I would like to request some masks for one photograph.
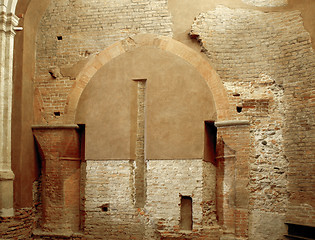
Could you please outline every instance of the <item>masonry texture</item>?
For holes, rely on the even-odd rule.
[[[314,152],[313,140],[314,130],[313,107],[311,97],[314,86],[314,74],[315,54],[311,47],[309,34],[304,30],[303,23],[299,12],[277,13],[263,13],[259,11],[237,9],[236,10],[220,7],[213,11],[200,14],[192,26],[192,34],[198,35],[205,52],[220,75],[236,106],[241,108],[240,117],[247,116],[251,122],[251,137],[254,148],[251,164],[250,183],[251,196],[250,200],[254,215],[263,212],[278,213],[279,219],[287,211],[287,220],[301,223],[312,222],[308,213],[314,211],[312,204],[314,196],[312,184],[308,184],[306,179],[314,174],[312,164],[313,155],[305,154],[309,151]],[[302,206],[296,203],[300,197],[309,203]],[[297,193],[303,188],[308,190],[303,194]],[[309,166],[302,172],[300,166]],[[291,203],[288,208],[288,201]]]
[[[9,0],[1,2],[0,27],[0,122],[1,154],[0,166],[0,239],[147,240],[202,240],[280,240],[309,238],[306,231],[294,232],[291,227],[315,229],[314,139],[314,103],[315,55],[312,41],[315,37],[315,2],[306,0],[202,0],[198,1],[178,0]],[[18,21],[23,30],[15,28]]]
[[[170,15],[167,10],[167,0],[144,1],[118,0],[104,2],[99,0],[86,2],[82,0],[78,1],[56,1],[52,0],[41,21],[37,38],[38,43],[37,48],[36,87],[43,103],[45,110],[43,121],[52,122],[56,122],[63,117],[67,96],[73,85],[76,76],[73,72],[72,68],[74,64],[86,59],[89,55],[99,52],[117,41],[138,33],[153,33],[168,36],[172,36]],[[53,112],[61,112],[61,117],[55,117]],[[83,65],[78,64],[78,69]]]

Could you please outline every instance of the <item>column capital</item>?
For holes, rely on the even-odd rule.
[[[15,35],[14,27],[16,27],[18,25],[19,19],[16,15],[12,13],[0,12],[0,31]]]
[[[6,33],[9,34],[13,35],[14,36],[16,34],[14,30],[14,26],[15,27],[18,25],[19,19],[15,14],[11,13],[9,13],[8,15],[7,13],[6,28]]]

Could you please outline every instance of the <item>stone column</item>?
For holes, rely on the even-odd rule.
[[[13,185],[14,175],[11,169],[11,126],[12,104],[12,82],[14,35],[15,36],[14,28],[18,23],[18,18],[12,13],[8,13],[5,5],[0,3],[0,193],[0,216],[14,216],[13,201]]]

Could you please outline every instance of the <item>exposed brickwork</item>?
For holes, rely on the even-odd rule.
[[[144,207],[146,198],[146,170],[145,147],[145,138],[146,110],[145,112],[146,105],[145,101],[146,89],[146,84],[145,80],[138,80],[137,83],[137,129],[136,138],[135,161],[135,167],[134,171],[135,177],[135,207]]]
[[[147,188],[147,196],[148,194],[146,209],[153,218],[158,226],[159,230],[171,232],[175,230],[179,231],[180,211],[180,204],[181,196],[188,196],[192,197],[193,203],[193,228],[197,231],[201,231],[204,222],[209,225],[216,225],[215,206],[215,198],[214,189],[207,189],[212,193],[210,196],[203,195],[203,187],[210,182],[212,182],[214,188],[215,176],[215,168],[210,166],[211,162],[205,163],[201,160],[196,159],[197,160],[150,160],[148,163],[147,175],[148,179]],[[203,208],[205,202],[212,202],[212,206],[208,206],[207,210],[210,213],[205,213]],[[208,170],[207,175],[203,175],[203,172]],[[208,221],[203,221],[205,217]],[[171,179],[167,176],[172,176],[172,179]]]
[[[167,0],[144,1],[124,0],[125,1],[117,0],[105,2],[101,0],[91,1],[70,1],[72,0],[60,1],[52,0],[41,21],[39,32],[37,38],[37,47],[36,86],[41,94],[45,112],[44,117],[46,122],[56,122],[62,118],[67,96],[73,84],[73,80],[76,74],[69,74],[68,68],[80,61],[85,59],[90,55],[101,51],[115,42],[137,33],[153,33],[161,35],[171,36],[171,21],[170,16],[167,10]],[[53,112],[60,112],[62,117],[55,117]]]
[[[151,160],[148,162],[147,177],[147,201],[144,209],[136,208],[132,200],[134,175],[133,170],[134,161],[125,160],[87,161],[86,202],[85,208],[86,214],[86,223],[85,234],[96,239],[144,239],[180,239],[184,236],[195,239],[216,239],[219,234],[219,229],[216,223],[215,206],[215,195],[205,195],[203,188],[214,188],[215,180],[215,170],[211,163],[197,160]],[[180,195],[189,196],[193,197],[193,232],[189,233],[185,233],[180,231],[179,223],[180,219]],[[101,209],[105,203],[108,207],[107,212]],[[167,178],[171,175],[172,179]]]
[[[133,198],[133,183],[134,179],[133,175],[134,161],[124,160],[115,160],[113,161],[107,160],[105,161],[87,161],[86,174],[86,182],[85,199],[86,225],[84,230],[86,235],[91,237],[91,239],[141,239],[145,234],[144,226],[140,220],[140,215],[145,213],[139,209],[134,207]],[[107,204],[108,208],[102,210],[103,204]]]
[[[216,10],[200,14],[192,26],[192,35],[199,36],[203,49],[224,82],[230,97],[234,102],[236,117],[240,118],[247,117],[251,123],[251,138],[252,148],[250,164],[250,208],[267,212],[278,213],[279,219],[286,213],[287,221],[292,221],[296,223],[314,225],[314,184],[311,180],[314,173],[313,161],[314,157],[314,110],[314,100],[315,56],[311,44],[309,34],[305,31],[300,13],[296,11],[276,13],[277,12],[264,13],[259,11],[218,7]],[[241,112],[237,114],[236,107],[238,106]]]
[[[42,172],[40,208],[42,212],[39,217],[38,221],[39,223],[37,227],[41,228],[43,231],[59,233],[77,232],[80,228],[80,153],[80,137],[76,129],[59,128],[55,129],[46,129],[41,128],[33,130],[42,153]]]
[[[220,126],[218,128],[217,159],[217,187],[218,217],[219,222],[222,227],[225,234],[232,234],[237,237],[248,239],[249,190],[248,186],[249,182],[249,163],[250,151],[249,125],[242,125]]]
[[[13,217],[0,217],[0,239],[15,239],[24,240],[31,239],[31,236],[33,228],[35,224],[35,217],[34,210],[32,209],[19,209],[15,211],[15,216]]]

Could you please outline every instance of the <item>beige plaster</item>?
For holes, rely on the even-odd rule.
[[[78,106],[76,123],[86,123],[86,159],[129,159],[133,157],[135,127],[135,90],[136,82],[132,79],[147,79],[146,88],[146,159],[176,159],[203,158],[204,120],[215,120],[215,108],[213,98],[205,81],[193,67],[182,59],[174,55],[153,47],[140,47],[134,51],[125,53],[112,60],[98,71],[92,78],[82,94]]]
[[[25,30],[17,32],[15,39],[14,54],[13,87],[13,100],[12,123],[12,169],[16,176],[14,182],[14,199],[15,207],[32,207],[33,203],[33,198],[32,194],[33,182],[38,174],[38,168],[34,148],[33,136],[31,127],[33,123],[33,80],[35,68],[35,44],[37,31],[40,20],[48,5],[49,0],[26,0],[24,1],[19,1],[16,10],[16,14],[20,17],[19,26],[22,26]]]

